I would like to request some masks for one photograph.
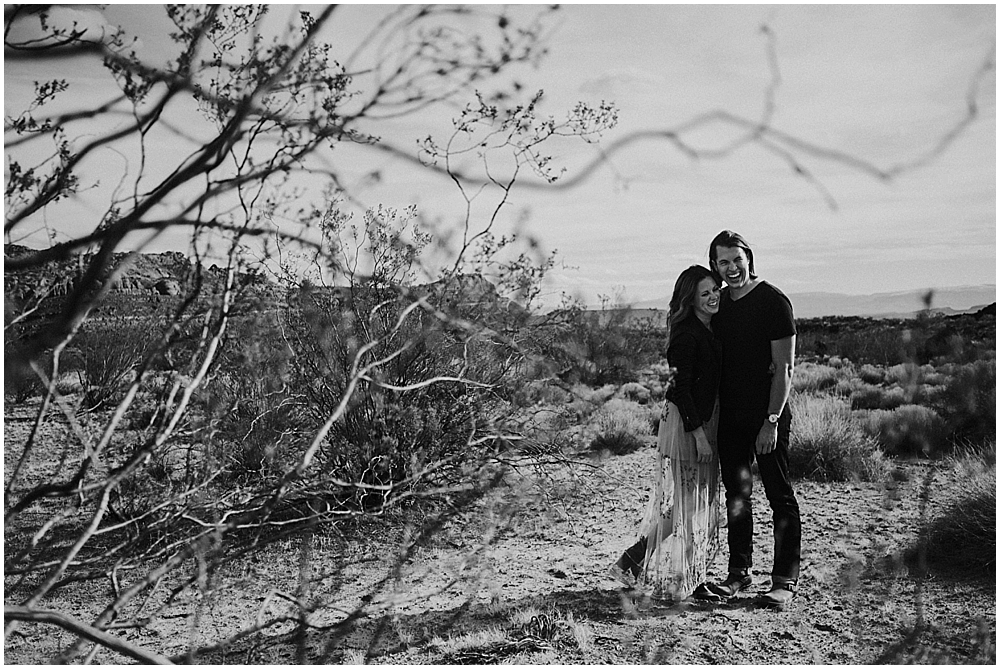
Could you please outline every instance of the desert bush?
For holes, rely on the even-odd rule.
[[[4,365],[4,399],[15,404],[20,404],[32,397],[41,395],[45,391],[45,386],[39,377],[26,361],[19,347],[13,345],[5,346]]]
[[[884,370],[870,364],[863,364],[858,370],[857,375],[864,383],[875,386],[880,385],[885,381],[886,376]]]
[[[658,380],[653,380],[648,382],[651,402],[658,402],[664,400],[669,387],[660,383]]]
[[[531,455],[553,454],[567,451],[572,448],[577,441],[577,436],[581,430],[577,425],[579,418],[571,404],[566,406],[538,408],[528,413],[510,417],[505,423],[505,433],[517,436],[512,442],[513,448],[520,453]]]
[[[674,369],[669,364],[666,360],[661,360],[648,366],[645,371],[651,376],[656,378],[664,385],[668,385],[673,377],[674,373]]]
[[[586,385],[582,384],[575,384],[569,388],[569,408],[576,413],[579,418],[586,418],[600,407],[604,400],[597,401],[596,396],[597,391]]]
[[[948,424],[952,440],[957,443],[964,442],[984,443],[996,437],[996,387],[995,360],[980,360],[954,368],[946,385],[936,398],[936,407]]]
[[[864,330],[851,332],[841,335],[837,343],[837,349],[840,355],[860,363],[868,363],[888,366],[905,362],[911,358],[906,351],[902,334],[897,324],[890,322],[873,324]]]
[[[154,399],[149,402],[147,397],[147,401],[137,401],[130,409],[126,417],[126,427],[131,430],[138,431],[143,431],[153,426],[158,418],[161,416],[161,411],[157,401]]]
[[[261,476],[265,480],[277,475],[284,463],[275,458],[275,451],[288,436],[306,427],[301,419],[302,397],[294,394],[289,385],[292,352],[282,336],[277,313],[270,312],[237,319],[230,326],[212,378],[203,386],[201,395],[210,424],[209,433],[217,450],[214,454],[230,478],[243,480],[248,477]]]
[[[221,483],[259,483],[275,480],[292,459],[287,452],[291,442],[302,434],[298,403],[295,398],[274,387],[266,374],[256,377],[234,374],[219,374],[205,386],[205,392],[211,395],[210,408],[215,418],[208,456],[222,472]]]
[[[811,392],[829,389],[835,386],[842,375],[837,368],[810,362],[803,362],[796,365],[792,381],[794,389],[799,392]]]
[[[997,549],[996,544],[996,474],[995,447],[984,451],[962,453],[951,460],[952,474],[949,479],[954,497],[941,514],[934,519],[927,529],[921,546],[929,564],[951,572],[960,571],[967,576],[978,577],[995,574]]]
[[[884,379],[886,384],[892,385],[894,384],[904,388],[919,385],[923,383],[924,368],[912,362],[907,362],[888,367],[885,371]]]
[[[301,399],[301,419],[307,428],[317,429],[338,408],[358,367],[369,367],[340,420],[333,423],[320,455],[326,471],[339,479],[384,485],[399,482],[430,462],[444,463],[420,483],[428,487],[462,477],[463,467],[481,456],[493,443],[482,437],[510,417],[501,415],[512,407],[551,400],[563,405],[569,395],[543,378],[527,383],[514,345],[442,322],[439,314],[513,334],[526,321],[525,310],[497,293],[497,287],[476,274],[452,273],[429,285],[414,285],[420,255],[433,238],[414,223],[415,211],[369,210],[358,227],[334,207],[324,215],[324,231],[340,262],[335,264],[344,285],[289,284],[287,303],[282,306],[282,333],[291,351],[288,374],[288,389]],[[373,256],[373,265],[363,276],[351,269],[360,245]],[[407,290],[420,294],[441,312],[435,315],[415,306]],[[509,278],[535,268],[525,263],[502,273]],[[482,260],[501,247],[483,237],[489,249],[476,256]]]
[[[649,403],[651,396],[650,390],[642,384],[637,382],[630,382],[621,386],[619,390],[620,395],[625,399],[633,401],[642,404]]]
[[[579,383],[572,386],[572,394],[578,399],[591,405],[595,410],[615,396],[618,391],[618,387],[613,384],[608,384],[597,388],[593,388],[585,384]]]
[[[831,390],[831,394],[849,399],[854,393],[868,386],[859,378],[855,377],[839,378]]]
[[[4,349],[4,397],[6,401],[19,404],[34,396],[41,395],[44,389],[44,383],[30,366],[32,356],[28,343],[34,331],[41,326],[37,324],[27,324],[19,319],[23,314],[25,306],[5,292]],[[41,364],[43,369],[51,369],[50,356],[36,356],[36,361]]]
[[[939,385],[923,384],[914,389],[912,396],[912,403],[930,407],[936,407],[941,405],[946,389],[944,385]]]
[[[652,430],[648,411],[635,402],[621,399],[612,399],[602,406],[595,415],[595,419],[597,434],[591,443],[591,451],[608,451],[616,455],[623,455],[637,450],[645,445],[643,438],[650,435]]]
[[[921,316],[909,319],[876,319],[861,317],[831,317],[815,319],[802,319],[798,321],[800,355],[835,356],[847,357],[859,364],[869,364],[885,366],[916,362],[922,363],[947,361],[968,362],[983,358],[995,349],[995,314],[985,309],[982,313],[943,318]]]
[[[158,337],[156,324],[146,321],[136,321],[123,316],[88,322],[84,329],[72,340],[69,356],[74,367],[80,371],[84,385],[84,395],[81,405],[82,409],[89,410],[109,407],[120,400],[125,387],[140,365],[156,344]]]
[[[571,398],[571,394],[550,379],[536,379],[517,384],[512,394],[512,400],[517,406],[526,407],[538,404],[559,405],[567,403]]]
[[[933,368],[926,370],[923,375],[923,381],[925,385],[932,387],[943,387],[947,385],[949,378],[949,376]]]
[[[603,404],[612,398],[617,391],[617,387],[613,384],[606,384],[599,388],[595,388],[590,399],[598,404]]]
[[[641,371],[639,383],[647,389],[649,394],[647,402],[651,403],[658,403],[665,399],[666,395],[672,384],[673,380],[673,369],[669,367],[665,362],[662,365],[658,364]]]
[[[850,408],[855,410],[868,409],[893,409],[907,403],[907,399],[905,389],[898,387],[887,388],[868,386],[863,386],[850,395]]]
[[[892,410],[860,411],[856,413],[867,434],[875,438],[886,455],[898,456],[921,456],[925,457],[941,453],[947,439],[948,431],[944,420],[931,408],[915,405],[904,405]]]
[[[571,303],[562,308],[563,324],[558,335],[545,349],[546,355],[556,361],[560,378],[571,383],[585,383],[589,385],[620,384],[636,381],[639,370],[657,360],[664,358],[666,353],[666,330],[655,325],[648,320],[633,318],[628,305],[614,304],[606,296],[599,311],[588,311],[581,304]]]
[[[792,476],[822,481],[882,481],[889,475],[889,465],[874,439],[867,435],[852,417],[848,404],[844,400],[834,397],[794,393],[791,398],[793,421],[789,451],[789,465]]]

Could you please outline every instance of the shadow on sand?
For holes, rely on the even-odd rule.
[[[532,611],[554,618],[565,619],[569,613],[576,622],[603,623],[682,616],[692,611],[751,609],[759,608],[752,597],[745,597],[721,604],[690,599],[674,603],[623,590],[594,588],[582,589],[565,589],[496,603],[467,601],[449,609],[434,609],[412,614],[385,615],[377,618],[361,618],[330,628],[291,632],[274,636],[243,640],[227,649],[225,660],[231,663],[237,659],[247,663],[266,661],[278,663],[297,660],[312,663],[338,663],[353,658],[392,662],[392,657],[408,650],[418,650],[434,639],[449,639],[477,633],[512,629],[512,619],[520,612]],[[213,662],[223,659],[218,653],[198,659]]]

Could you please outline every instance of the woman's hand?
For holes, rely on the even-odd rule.
[[[715,454],[702,427],[698,427],[694,432],[697,454],[697,461],[701,463],[710,463],[713,459]]]

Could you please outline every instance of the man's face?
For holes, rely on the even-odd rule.
[[[742,248],[717,246],[716,251],[715,269],[730,287],[738,289],[748,284],[750,280],[749,262],[745,252]]]

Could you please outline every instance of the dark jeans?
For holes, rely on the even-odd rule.
[[[788,475],[788,448],[792,415],[787,407],[778,422],[777,446],[770,454],[755,454],[755,440],[767,415],[757,412],[721,409],[718,431],[718,445],[722,480],[725,487],[728,525],[729,569],[730,573],[748,573],[752,563],[753,546],[752,483],[751,465],[756,456],[760,476],[773,514],[774,530],[774,561],[771,578],[797,582],[800,566],[801,530],[799,508]]]

